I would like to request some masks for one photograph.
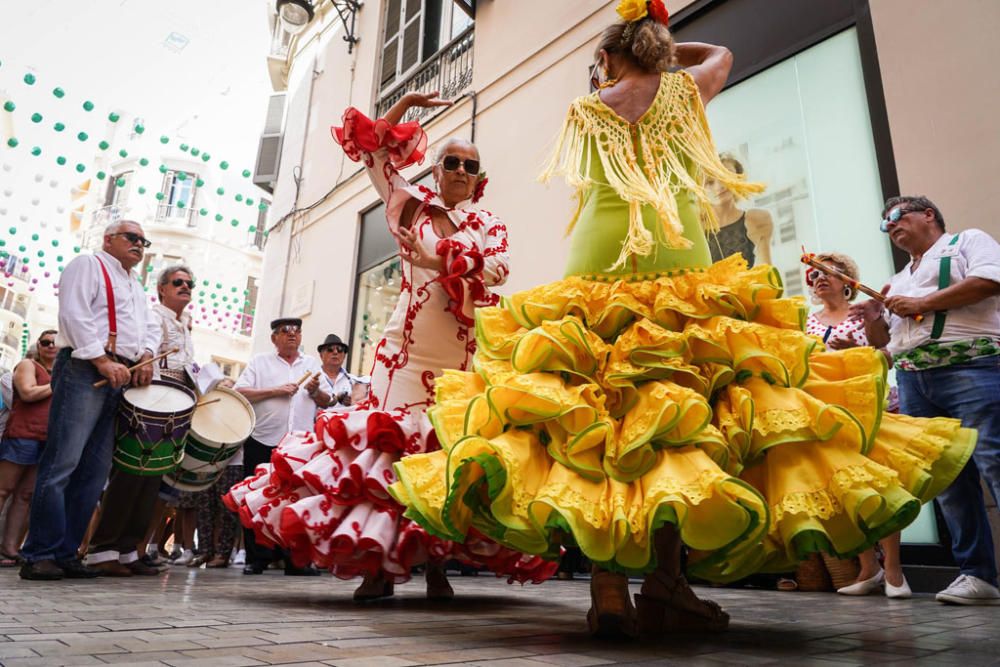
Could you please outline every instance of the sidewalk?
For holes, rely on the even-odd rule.
[[[679,637],[645,645],[598,642],[587,636],[584,618],[589,602],[587,581],[551,581],[541,586],[511,586],[490,576],[452,578],[458,596],[450,604],[424,601],[422,580],[398,586],[396,599],[360,607],[350,600],[355,583],[331,578],[289,578],[274,570],[251,578],[238,570],[195,570],[179,567],[160,577],[53,582],[23,582],[13,570],[0,570],[0,662],[4,667],[118,664],[212,666],[277,664],[404,667],[427,664],[468,664],[495,667],[573,667],[617,663],[680,665],[780,664],[836,666],[857,664],[902,665],[1000,665],[1000,607],[948,607],[923,594],[910,601],[890,601],[883,597],[849,598],[834,595],[718,589],[698,589],[721,603],[734,616],[731,629],[723,635]]]

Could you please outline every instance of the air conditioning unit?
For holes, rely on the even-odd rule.
[[[286,93],[279,93],[271,96],[269,102],[263,131],[260,140],[253,178],[253,183],[272,194],[277,179],[283,139],[284,110]]]

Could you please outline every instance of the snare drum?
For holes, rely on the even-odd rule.
[[[188,434],[184,458],[179,467],[163,479],[167,484],[179,490],[192,492],[206,489],[213,485],[222,474],[229,462],[239,451],[246,439],[252,434],[255,424],[255,416],[252,406],[239,392],[223,387],[218,387],[201,397],[199,407],[195,410],[191,428]]]
[[[114,464],[120,469],[131,474],[143,476],[154,476],[169,472],[180,464],[184,456],[184,443],[191,425],[197,399],[193,391],[169,382],[154,380],[150,385],[143,387],[132,387],[125,390],[122,397],[116,425],[116,446],[113,458]]]

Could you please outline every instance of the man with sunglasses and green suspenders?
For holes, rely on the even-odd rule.
[[[110,224],[105,230],[102,249],[73,259],[60,276],[58,354],[54,367],[47,442],[39,464],[29,523],[29,532],[21,554],[25,561],[19,576],[27,580],[96,577],[98,572],[82,564],[76,555],[111,467],[114,444],[114,425],[124,385],[148,385],[152,378],[151,364],[131,372],[129,366],[150,359],[159,346],[161,335],[158,321],[151,312],[145,292],[133,269],[143,261],[145,248],[150,245],[138,223],[124,220]],[[94,386],[100,379],[109,381],[101,387]]]
[[[897,373],[901,412],[910,416],[959,418],[964,426],[978,430],[979,441],[971,459],[950,487],[937,498],[952,536],[952,550],[961,575],[936,597],[939,601],[956,604],[1000,604],[994,548],[980,483],[981,476],[996,501],[1000,495],[1000,244],[980,229],[967,229],[955,234],[947,234],[940,210],[924,196],[902,196],[886,201],[881,227],[893,244],[908,253],[912,261],[886,285],[886,307],[874,300],[853,307],[866,319],[866,331],[872,344],[890,351]]]

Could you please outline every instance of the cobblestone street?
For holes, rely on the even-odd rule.
[[[211,666],[276,664],[403,667],[428,664],[486,665],[490,667],[579,667],[613,663],[697,665],[748,664],[841,665],[858,664],[977,665],[1000,664],[1000,607],[946,607],[925,594],[908,601],[890,601],[883,597],[848,598],[827,594],[698,589],[722,603],[733,615],[732,629],[723,635],[673,638],[647,645],[613,644],[589,639],[584,625],[589,593],[587,581],[552,581],[540,586],[512,586],[488,576],[453,578],[458,597],[450,603],[425,602],[421,580],[398,587],[396,599],[361,607],[350,600],[355,583],[324,578],[289,578],[274,570],[257,577],[244,577],[239,570],[195,570],[175,568],[159,579],[142,578],[52,582],[23,582],[13,570],[0,571],[0,664],[8,667],[111,664]]]

